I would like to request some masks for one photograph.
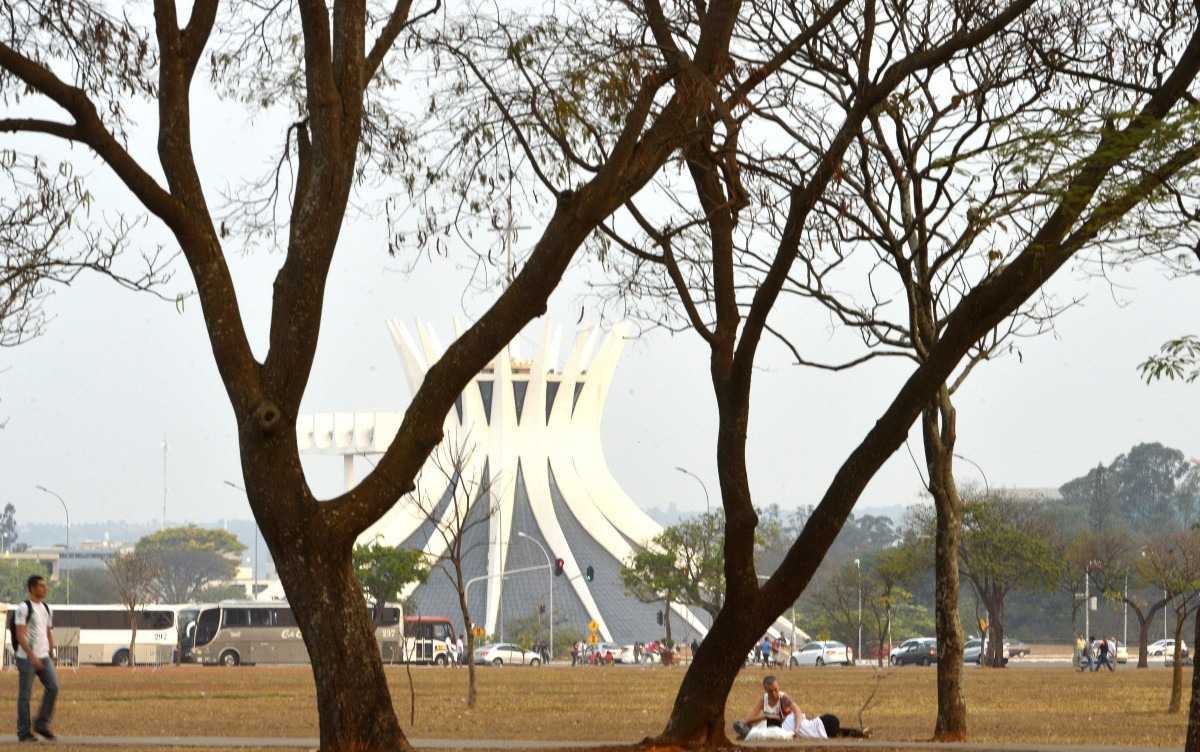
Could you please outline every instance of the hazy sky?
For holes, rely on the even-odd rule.
[[[9,421],[0,434],[0,501],[15,502],[21,522],[60,521],[59,504],[33,487],[43,484],[66,498],[74,521],[158,518],[163,500],[162,441],[167,440],[167,519],[202,521],[250,515],[245,499],[222,481],[240,482],[235,427],[208,348],[196,300],[182,307],[123,291],[103,280],[87,277],[71,288],[58,290],[47,305],[53,319],[45,336],[17,349],[0,351],[0,417]],[[1135,366],[1169,337],[1196,331],[1200,313],[1199,279],[1168,281],[1148,265],[1113,277],[1119,289],[1067,268],[1051,284],[1062,297],[1085,295],[1084,302],[1061,317],[1056,335],[1020,343],[1024,360],[1006,356],[979,369],[959,395],[959,452],[983,467],[991,486],[1053,487],[1141,441],[1161,441],[1196,457],[1200,449],[1193,425],[1200,385],[1142,384]],[[304,411],[403,409],[409,399],[400,362],[383,324],[387,318],[429,320],[446,340],[454,314],[463,315],[465,275],[452,259],[428,262],[405,274],[385,253],[383,224],[372,217],[355,217],[349,224],[331,274],[318,355]],[[679,464],[703,477],[716,504],[715,415],[704,348],[696,335],[656,332],[628,344],[611,392],[604,427],[605,452],[615,477],[641,505],[703,509],[704,497],[696,482],[672,469]],[[836,374],[793,368],[780,348],[766,348],[755,378],[749,448],[752,484],[758,503],[792,507],[816,502],[837,467],[880,413],[910,368],[899,361]],[[195,128],[201,171],[211,196],[275,157],[283,138],[279,119],[262,116],[250,123],[227,106],[205,101]],[[270,284],[282,255],[269,250],[231,253],[230,261],[253,343],[262,347],[270,309]],[[903,448],[869,486],[858,508],[913,502],[921,493],[921,479]],[[578,319],[590,267],[576,267],[551,301],[551,317],[569,327]],[[809,347],[843,351],[827,318],[781,321]],[[128,210],[134,204],[102,167],[91,164],[98,211]],[[337,458],[315,457],[305,462],[314,488],[326,496],[339,490],[342,469]],[[170,291],[191,289],[191,279],[181,263]],[[137,135],[134,150],[143,157],[152,154],[153,136]],[[171,242],[152,221],[141,242]],[[466,316],[482,312],[479,295],[469,295]],[[959,479],[976,482],[978,471],[963,463]],[[536,232],[527,230],[520,242],[530,244]],[[919,437],[914,433],[911,450],[920,455]],[[140,121],[152,125],[153,114],[142,111]]]

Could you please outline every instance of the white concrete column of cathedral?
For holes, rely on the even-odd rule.
[[[568,597],[561,600],[567,622],[580,628],[591,620],[604,641],[635,642],[657,636],[656,605],[642,603],[625,593],[619,577],[619,565],[663,530],[624,491],[607,466],[601,439],[602,412],[630,327],[619,323],[605,335],[589,325],[578,332],[564,363],[559,361],[560,329],[544,321],[531,357],[523,358],[510,344],[472,380],[448,413],[443,426],[447,441],[469,436],[473,447],[458,473],[487,490],[471,501],[467,516],[489,514],[486,524],[470,526],[470,549],[487,553],[485,560],[464,561],[467,576],[487,582],[483,604],[468,603],[473,612],[482,604],[486,632],[501,635],[506,617],[527,608],[536,613],[540,576],[519,566],[523,551],[509,552],[513,532],[541,547],[549,563],[562,558]],[[374,412],[335,412],[301,416],[297,427],[300,450],[306,454],[341,455],[346,488],[355,484],[353,455],[383,453],[394,439],[403,418],[402,409]],[[451,510],[444,493],[438,509],[422,509],[409,498],[403,498],[363,535],[363,540],[423,550],[432,561],[446,556],[444,536],[433,534],[435,523],[446,523]],[[416,392],[430,367],[444,352],[432,327],[418,322],[414,334],[402,323],[390,320],[387,325],[400,357],[411,394]],[[458,612],[449,579],[430,577],[426,583],[408,587],[400,597],[415,596],[424,614]],[[672,604],[689,640],[706,634],[706,616],[690,607]],[[428,488],[441,473],[428,462],[418,475],[418,488]],[[556,622],[554,589],[560,579],[551,574],[549,624]],[[772,631],[792,630],[799,639],[808,636],[782,617]],[[594,566],[594,582],[583,576],[586,566]]]

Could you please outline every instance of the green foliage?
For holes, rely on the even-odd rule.
[[[549,645],[550,635],[547,613],[543,613],[543,605],[539,605],[529,614],[514,620],[507,621],[505,625],[505,636],[507,641],[516,644],[524,650],[531,650],[534,645],[538,643]],[[556,659],[569,656],[572,644],[584,638],[584,633],[577,627],[572,625],[561,613],[556,611],[554,625],[554,655]]]
[[[120,596],[113,578],[107,569],[86,569],[70,571],[71,589],[71,603],[76,604],[110,604],[119,602]]]
[[[1141,376],[1148,383],[1161,380],[1181,381],[1192,384],[1200,375],[1200,337],[1193,335],[1187,335],[1169,341],[1163,344],[1158,355],[1152,356],[1138,366]]]
[[[1050,589],[1057,584],[1062,575],[1062,558],[1053,545],[1053,532],[1040,512],[1038,505],[997,495],[965,501],[960,556],[961,570],[986,602],[996,596],[1002,598],[1013,589]]]
[[[157,595],[163,602],[184,603],[199,600],[201,591],[212,583],[231,579],[236,575],[240,553],[246,548],[233,534],[224,530],[187,526],[170,528],[146,536],[139,540],[136,546],[137,553],[154,561],[158,573],[155,584]]]
[[[1129,529],[1139,532],[1156,533],[1185,528],[1197,521],[1200,510],[1200,470],[1180,451],[1155,442],[1138,444],[1119,456],[1107,467],[1101,464],[1084,475],[1061,485],[1060,491],[1066,503],[1086,510],[1087,523],[1094,532],[1123,532]]]
[[[47,564],[26,560],[13,560],[0,560],[0,597],[4,597],[4,602],[11,603],[21,601],[27,598],[26,580],[30,575],[38,574],[49,578],[49,568]],[[54,595],[52,591],[48,599],[53,601]]]
[[[196,601],[202,603],[206,602],[210,603],[225,600],[238,600],[246,598],[246,589],[239,585],[233,584],[211,584],[203,587],[196,593]]]
[[[371,601],[378,605],[397,600],[402,589],[412,582],[423,582],[430,573],[421,551],[394,547],[375,542],[370,544],[355,546],[353,560],[356,576]]]

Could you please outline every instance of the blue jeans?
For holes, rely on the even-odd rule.
[[[1114,671],[1115,669],[1110,656],[1111,655],[1105,654],[1100,656],[1096,664],[1092,670],[1094,672],[1098,671],[1103,666],[1107,666],[1110,671]]]
[[[38,677],[43,687],[43,695],[41,705],[33,727],[38,728],[48,727],[52,719],[54,707],[59,687],[53,660],[46,658],[42,658],[42,671],[36,671],[28,659],[16,658],[19,675],[19,688],[17,704],[17,736],[23,738],[31,735],[30,710],[34,675]]]

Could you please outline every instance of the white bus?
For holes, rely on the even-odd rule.
[[[184,655],[187,660],[209,665],[236,666],[246,664],[287,664],[308,663],[309,657],[300,630],[287,601],[222,601],[221,603],[201,606]],[[402,662],[407,658],[410,662],[446,665],[452,660],[453,629],[448,620],[428,617],[402,619],[401,608],[388,604],[377,612],[372,608],[377,644],[384,662]]]
[[[101,665],[128,665],[130,661],[129,646],[132,632],[128,610],[121,604],[85,605],[62,605],[50,603],[50,607],[60,659],[65,663]],[[180,649],[187,624],[195,620],[198,607],[194,605],[155,605],[137,608],[138,625],[134,655],[137,664],[159,664],[172,663],[180,658]],[[9,604],[4,624],[10,624],[16,609],[20,604]],[[6,636],[6,652],[11,652],[11,640]]]

